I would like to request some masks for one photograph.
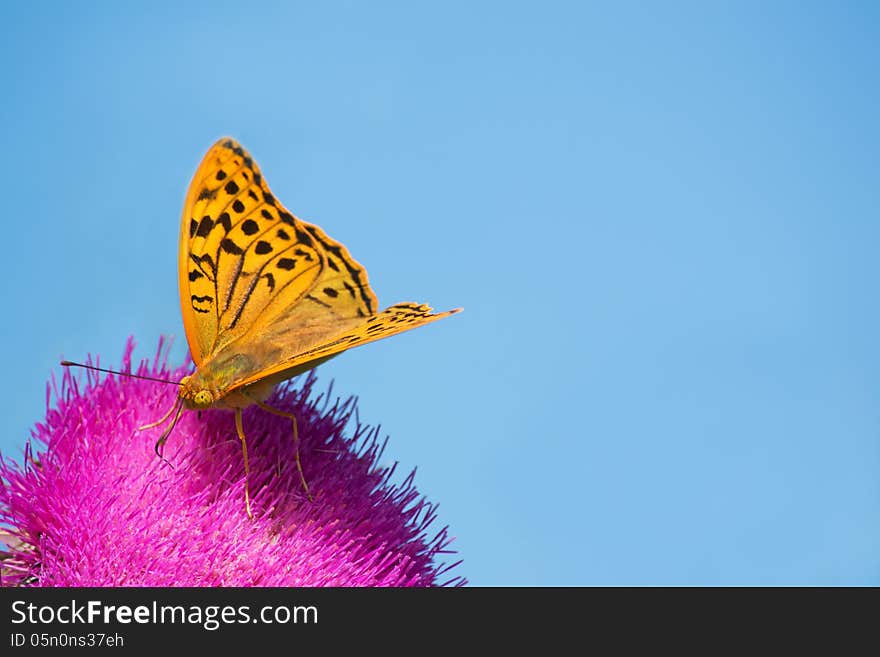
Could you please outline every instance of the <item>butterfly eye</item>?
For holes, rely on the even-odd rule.
[[[210,391],[206,390],[199,390],[193,397],[193,401],[197,407],[206,407],[210,406],[213,402],[213,397]]]

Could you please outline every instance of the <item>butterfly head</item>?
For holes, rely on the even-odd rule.
[[[187,408],[196,410],[207,409],[215,404],[215,395],[209,388],[205,387],[204,382],[193,376],[185,376],[180,382],[179,396]]]

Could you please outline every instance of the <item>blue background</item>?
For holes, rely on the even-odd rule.
[[[6,7],[0,53],[4,248],[3,453],[18,454],[30,428],[43,414],[45,383],[60,356],[118,362],[127,335],[137,335],[139,357],[153,354],[159,334],[176,334],[175,362],[186,353],[175,280],[178,225],[184,192],[198,162],[213,140],[230,133],[251,150],[282,203],[342,241],[366,267],[381,303],[425,300],[439,309],[464,306],[463,315],[346,354],[320,369],[321,380],[360,398],[360,416],[392,436],[386,457],[418,471],[418,487],[440,505],[439,523],[449,524],[464,563],[458,571],[475,584],[880,584],[880,318],[877,304],[880,184],[880,11],[875,3],[391,3],[57,3],[17,3]]]

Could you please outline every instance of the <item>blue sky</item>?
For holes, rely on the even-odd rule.
[[[176,285],[177,232],[182,200],[194,168],[212,141],[229,133],[251,150],[279,198],[296,214],[321,226],[366,266],[380,302],[425,301],[440,309],[464,306],[462,315],[343,355],[319,370],[321,380],[360,398],[360,417],[391,435],[386,455],[405,471],[418,466],[417,485],[436,503],[464,561],[459,571],[475,585],[704,584],[880,584],[880,316],[877,303],[880,184],[879,10],[869,2],[605,3],[43,3],[7,7],[2,67],[6,261],[2,452],[14,456],[44,411],[45,384],[60,356],[118,362],[127,336],[136,335],[139,356],[151,355],[161,334],[177,336],[176,361],[185,350]]]

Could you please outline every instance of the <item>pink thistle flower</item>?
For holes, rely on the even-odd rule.
[[[126,377],[87,375],[86,385],[66,371],[59,391],[53,382],[47,389],[47,416],[31,433],[37,446],[27,443],[23,465],[0,456],[0,522],[7,527],[0,576],[4,585],[55,586],[424,586],[465,584],[461,576],[447,577],[456,564],[435,563],[451,542],[444,527],[430,538],[427,532],[437,510],[415,491],[412,472],[399,486],[391,483],[394,469],[377,466],[383,446],[377,442],[378,431],[355,422],[350,436],[345,429],[356,412],[354,399],[330,402],[330,393],[313,396],[314,373],[300,378],[301,386],[281,385],[268,403],[299,416],[301,463],[315,501],[306,498],[295,463],[290,421],[253,407],[243,412],[250,459],[250,488],[255,519],[247,518],[243,499],[244,469],[231,411],[185,412],[164,449],[171,467],[156,456],[153,445],[161,429],[138,431],[138,427],[157,419],[172,402],[177,389],[164,384]],[[143,362],[136,373],[176,381],[189,372],[187,366],[170,371],[161,356],[162,342],[152,367]],[[128,340],[122,369],[130,372],[133,342]],[[56,408],[50,407],[51,390],[55,389]]]

